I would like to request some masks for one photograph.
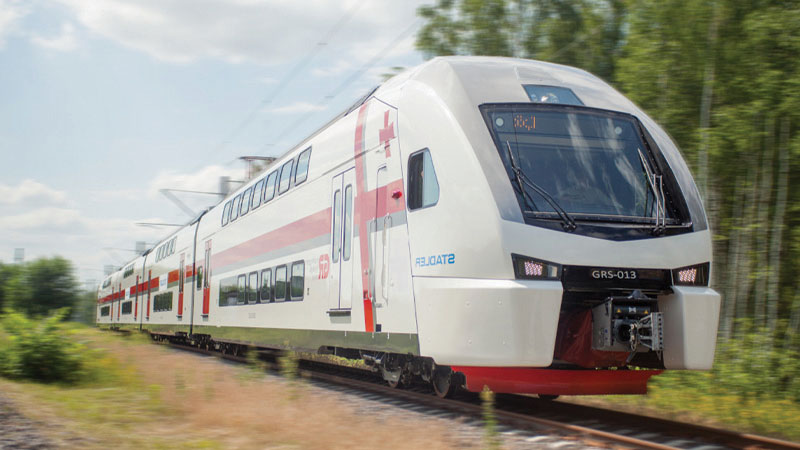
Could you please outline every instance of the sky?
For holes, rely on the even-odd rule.
[[[135,256],[135,242],[144,240],[150,247],[175,229],[140,225],[136,223],[184,223],[191,217],[158,190],[170,188],[218,193],[220,176],[242,181],[247,169],[240,156],[277,156],[283,154],[381,82],[396,67],[412,67],[424,61],[414,47],[415,32],[421,25],[415,10],[427,0],[0,0],[0,263],[13,263],[15,248],[24,248],[26,261],[59,255],[72,261],[81,283],[101,281],[105,265],[120,266]],[[219,196],[174,192],[192,210],[198,212],[218,202]]]

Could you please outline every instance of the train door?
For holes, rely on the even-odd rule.
[[[147,294],[146,315],[145,319],[149,320],[150,312],[151,289],[152,285],[152,270],[148,270]]]
[[[140,280],[140,276],[136,274],[136,283],[134,287],[135,296],[134,305],[134,321],[135,323],[138,319],[138,315],[139,293],[140,288],[139,284]]]
[[[329,277],[329,308],[333,310],[348,310],[352,308],[353,285],[353,217],[355,189],[354,183],[355,177],[355,169],[349,169],[333,178],[331,202],[332,207],[331,224],[331,247]]]
[[[208,317],[210,310],[210,285],[211,269],[210,264],[211,244],[211,240],[205,241],[204,266],[204,276],[201,275],[203,279],[202,281],[203,297],[202,316]]]
[[[180,320],[183,315],[184,294],[185,272],[185,254],[181,253],[180,257],[179,276],[179,283],[178,304],[177,315]]]
[[[384,307],[388,301],[389,293],[388,287],[389,238],[388,234],[391,227],[391,217],[388,212],[388,194],[387,190],[388,172],[387,168],[384,164],[378,170],[376,179],[375,200],[375,218],[371,230],[370,242],[372,249],[373,270],[371,274],[371,283],[372,289],[371,296],[376,309]]]

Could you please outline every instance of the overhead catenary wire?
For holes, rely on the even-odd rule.
[[[320,104],[325,105],[335,98],[354,82],[360,78],[364,73],[375,65],[386,56],[386,54],[392,50],[412,32],[416,29],[421,20],[417,20],[404,30],[393,40],[390,43],[375,54],[321,100]],[[283,132],[274,140],[277,142],[284,138],[301,124],[307,120],[312,114],[303,115],[296,121],[283,130]],[[267,144],[268,147],[276,144]]]
[[[201,160],[206,161],[208,157],[217,154],[225,149],[233,140],[240,133],[256,118],[259,113],[284,91],[285,87],[301,73],[311,61],[323,48],[327,46],[329,40],[345,25],[366,2],[358,1],[349,9],[345,13],[333,26],[314,46],[306,55],[306,57],[299,61],[276,86],[268,95],[264,97],[226,137],[221,141]]]

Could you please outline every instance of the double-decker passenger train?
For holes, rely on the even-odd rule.
[[[239,345],[329,353],[365,359],[391,384],[400,384],[416,376],[430,382],[440,396],[460,388],[546,395],[644,393],[648,378],[664,369],[710,369],[714,355],[720,296],[708,286],[712,255],[710,230],[697,188],[675,144],[651,118],[603,81],[576,68],[528,60],[484,57],[446,57],[434,59],[390,79],[219,203],[105,280],[98,293],[98,325],[139,330],[204,346]],[[653,370],[619,370],[634,366]]]

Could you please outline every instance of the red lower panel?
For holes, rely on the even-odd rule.
[[[467,390],[478,393],[486,386],[496,393],[529,393],[555,395],[589,395],[612,394],[647,394],[647,382],[650,377],[659,374],[661,370],[566,370],[527,368],[491,367],[475,367],[453,366],[452,370],[465,374]]]

